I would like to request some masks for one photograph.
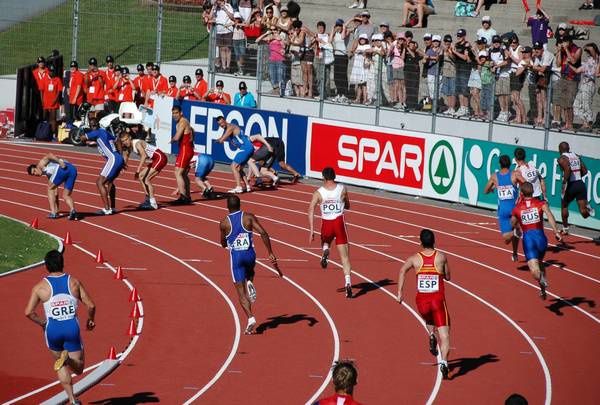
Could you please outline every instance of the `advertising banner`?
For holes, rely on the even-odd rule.
[[[467,204],[491,208],[497,208],[497,197],[495,193],[483,194],[483,190],[491,174],[499,169],[498,157],[506,153],[513,160],[514,151],[517,146],[469,139],[464,139],[464,159],[463,176],[460,189],[460,201]],[[527,161],[533,163],[545,179],[548,201],[553,213],[558,221],[561,221],[560,209],[561,199],[562,171],[557,162],[559,156],[558,152],[548,151],[531,148],[525,148]],[[589,204],[597,211],[594,218],[583,219],[580,214],[575,201],[570,206],[569,222],[578,225],[595,228],[600,228],[600,160],[584,157],[583,160],[589,171],[583,179],[586,185]],[[573,152],[578,153],[575,149]]]

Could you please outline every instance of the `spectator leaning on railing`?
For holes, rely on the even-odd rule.
[[[557,64],[561,69],[561,78],[558,82],[558,87],[554,90],[559,94],[557,104],[561,109],[561,114],[565,123],[562,129],[573,130],[573,104],[576,96],[581,75],[578,72],[581,65],[581,56],[582,52],[581,48],[574,44],[570,35],[566,34],[558,39],[557,50],[555,55]]]
[[[348,69],[348,57],[347,50],[349,35],[343,20],[341,19],[337,19],[330,35],[331,40],[334,51],[334,81],[337,94],[333,101],[341,103],[345,103],[349,102],[347,97],[348,93],[348,77],[347,73]]]
[[[593,97],[596,92],[596,80],[599,76],[600,60],[600,53],[598,47],[595,43],[588,43],[583,47],[584,53],[587,57],[583,62],[580,67],[576,67],[573,63],[568,62],[573,70],[581,75],[578,91],[573,106],[574,116],[578,117],[583,121],[582,130],[590,130],[593,122],[593,115],[592,108]]]
[[[234,95],[234,106],[250,108],[256,108],[257,106],[256,101],[251,93],[247,91],[247,84],[243,81],[239,83],[239,92]]]
[[[285,36],[277,27],[273,30],[269,30],[256,39],[257,43],[263,42],[267,44],[269,51],[269,59],[268,64],[269,75],[272,87],[272,94],[283,96],[283,89],[285,82],[285,68],[284,64],[285,56],[285,49],[286,45],[284,40]]]

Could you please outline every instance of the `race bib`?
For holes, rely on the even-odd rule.
[[[423,293],[434,293],[439,291],[439,275],[433,274],[417,274],[417,288],[418,292]]]
[[[571,170],[575,171],[579,171],[581,168],[581,164],[579,159],[569,159],[569,163]]]
[[[344,204],[342,201],[336,200],[325,200],[321,205],[322,214],[325,215],[331,215],[340,214],[343,212]]]
[[[89,95],[90,94],[94,94],[95,92],[95,88],[94,86],[90,86],[88,90]]]
[[[120,93],[118,97],[118,100],[121,101],[124,99],[124,94],[122,93]]]
[[[63,321],[73,319],[76,315],[76,310],[77,308],[76,301],[72,299],[72,297],[66,294],[59,294],[52,297],[49,303],[48,309],[46,315],[50,318],[60,321]]]
[[[537,208],[529,208],[531,209],[522,210],[521,213],[521,223],[524,225],[530,225],[538,223],[542,220],[541,219],[539,211]]]
[[[245,251],[249,249],[250,247],[250,238],[248,233],[240,233],[233,242],[231,246],[232,249],[236,251]]]
[[[511,186],[498,186],[497,189],[498,198],[501,200],[507,200],[514,199],[514,188],[511,184]]]
[[[48,91],[52,92],[54,90],[54,86],[51,82],[48,86]]]

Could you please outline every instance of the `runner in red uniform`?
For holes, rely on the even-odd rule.
[[[450,281],[450,272],[445,255],[435,249],[435,237],[432,231],[428,229],[423,229],[420,234],[420,239],[423,251],[409,257],[399,271],[398,291],[397,302],[402,303],[404,298],[402,291],[406,274],[411,268],[415,269],[417,278],[417,285],[416,306],[426,325],[429,334],[429,350],[433,355],[437,355],[437,340],[434,332],[436,329],[440,340],[441,357],[440,370],[444,378],[448,378],[449,369],[447,361],[450,347],[449,338],[449,331],[450,321],[445,300],[444,280]]]
[[[188,120],[184,118],[180,106],[176,105],[172,109],[172,116],[176,123],[176,133],[169,143],[178,143],[179,149],[175,165],[175,177],[177,182],[179,197],[174,203],[179,204],[190,204],[192,201],[190,195],[190,184],[188,174],[191,160],[194,152],[193,135],[193,130]]]
[[[526,258],[528,266],[533,277],[540,284],[540,295],[542,299],[546,299],[546,289],[548,285],[545,274],[543,260],[547,247],[548,242],[543,229],[543,214],[546,213],[548,220],[554,231],[557,240],[561,241],[561,235],[558,230],[555,219],[547,204],[533,197],[533,184],[526,182],[521,185],[521,198],[515,207],[512,212],[511,223],[516,227],[520,227],[523,233],[523,248]]]
[[[352,397],[355,385],[357,384],[357,371],[352,361],[348,360],[342,360],[335,363],[332,372],[332,380],[336,394],[319,400],[312,405],[360,405],[360,403],[356,401]]]
[[[314,240],[314,224],[313,219],[315,206],[320,204],[322,221],[321,232],[321,241],[323,252],[321,260],[321,267],[326,269],[328,262],[329,248],[334,239],[343,265],[343,269],[345,280],[345,290],[347,298],[352,298],[351,275],[351,266],[349,258],[349,250],[347,233],[343,216],[344,210],[350,208],[350,203],[347,191],[344,186],[335,182],[335,173],[334,169],[330,167],[325,167],[322,172],[323,180],[323,186],[314,192],[308,211],[310,232],[309,243]]]

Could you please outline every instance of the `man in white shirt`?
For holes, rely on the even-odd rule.
[[[483,16],[482,19],[482,28],[480,28],[477,32],[477,38],[485,38],[488,44],[492,44],[492,39],[497,33],[495,29],[491,28],[492,23],[491,20],[490,16]]]

